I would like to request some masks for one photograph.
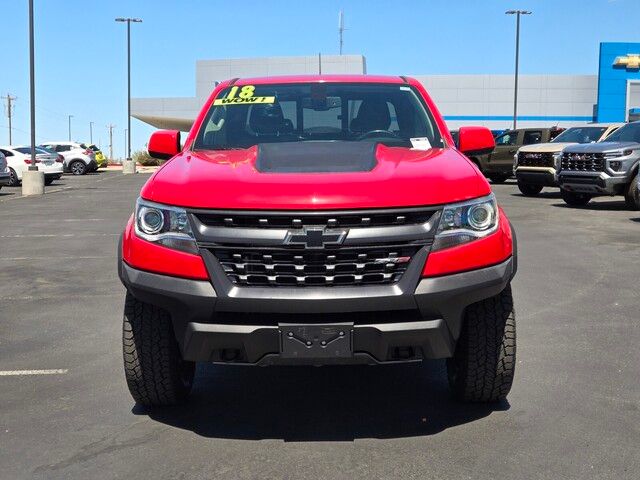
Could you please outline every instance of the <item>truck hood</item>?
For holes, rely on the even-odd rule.
[[[544,143],[528,145],[524,146],[519,149],[519,152],[526,153],[555,153],[561,151],[568,146],[577,145],[576,143],[566,142],[562,142],[560,143]]]
[[[607,141],[595,143],[574,145],[569,147],[564,151],[567,153],[602,153],[624,149],[635,149],[640,148],[640,144],[635,142],[605,142]]]
[[[331,158],[330,163],[343,166],[341,170],[323,171],[276,169],[260,167],[260,145],[248,149],[213,151],[185,151],[169,161],[148,180],[141,192],[142,198],[160,203],[195,208],[220,209],[331,209],[376,208],[433,205],[461,201],[490,194],[490,186],[470,161],[459,152],[451,148],[422,150],[376,144],[371,146],[372,163],[363,167],[367,163]],[[305,145],[304,154],[317,157],[319,147],[327,154],[325,142],[309,142],[296,146],[301,163],[309,164],[300,150],[300,145]],[[336,147],[335,155],[339,157],[350,153],[340,153],[340,145],[347,147],[346,143],[332,142]],[[283,165],[291,165],[292,159],[289,154]],[[345,170],[344,166],[354,164],[358,166]],[[263,163],[273,166],[273,161]]]

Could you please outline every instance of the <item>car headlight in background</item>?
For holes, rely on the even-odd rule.
[[[563,152],[557,152],[553,153],[553,165],[556,170],[560,170],[561,165],[562,153]]]
[[[166,247],[195,254],[198,252],[193,233],[185,210],[181,208],[154,203],[138,198],[136,203],[135,220],[135,231],[136,235],[150,242],[157,243]]]
[[[491,195],[470,201],[445,206],[441,214],[432,250],[439,250],[470,242],[489,235],[497,230],[499,221],[499,213],[495,197],[492,193]]]

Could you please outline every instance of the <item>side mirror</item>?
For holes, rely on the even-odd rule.
[[[148,152],[151,157],[164,160],[170,159],[181,151],[180,138],[180,132],[176,130],[160,130],[153,133],[150,138],[148,145]]]
[[[492,152],[495,147],[495,141],[491,132],[487,127],[477,127],[471,126],[469,127],[461,127],[458,132],[457,145],[458,149],[465,155],[480,155]]]

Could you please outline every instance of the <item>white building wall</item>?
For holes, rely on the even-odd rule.
[[[196,62],[196,96],[185,98],[132,98],[132,113],[134,117],[159,128],[181,127],[186,129],[196,116],[217,82],[236,77],[256,77],[280,75],[311,74],[352,74],[366,74],[366,61],[363,55],[321,55],[309,56],[206,60]],[[512,75],[415,75],[417,79],[427,88],[451,130],[466,125],[482,125],[497,129],[509,128],[512,124],[514,87]],[[521,75],[519,81],[518,126],[570,126],[592,121],[596,102],[598,80],[596,75]]]

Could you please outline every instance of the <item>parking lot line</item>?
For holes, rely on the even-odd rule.
[[[0,376],[18,376],[49,375],[53,375],[66,374],[68,371],[68,369],[46,369],[42,370],[16,370],[0,371]]]

